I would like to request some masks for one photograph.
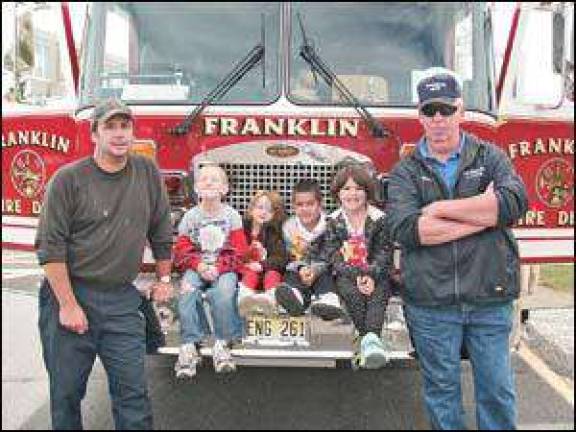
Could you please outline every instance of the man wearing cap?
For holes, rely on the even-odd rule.
[[[417,88],[419,99],[419,119],[424,129],[424,136],[418,143],[414,152],[399,162],[390,175],[388,212],[392,236],[402,247],[403,297],[407,322],[423,375],[424,399],[433,429],[466,429],[463,412],[460,377],[461,349],[465,349],[470,357],[474,375],[477,424],[478,429],[514,429],[516,424],[515,392],[509,345],[509,338],[513,321],[512,302],[519,294],[519,261],[517,244],[509,228],[527,210],[527,195],[523,184],[505,153],[494,145],[460,130],[464,110],[460,84],[453,72],[446,70],[433,73],[419,82]]]
[[[170,279],[172,235],[169,204],[166,191],[155,163],[148,158],[129,154],[133,139],[134,119],[129,107],[112,98],[95,107],[91,127],[91,137],[95,145],[94,154],[60,168],[47,185],[35,243],[38,258],[46,273],[39,295],[39,323],[44,359],[50,380],[52,427],[56,429],[82,429],[81,402],[85,394],[87,381],[95,359],[98,354],[107,373],[116,429],[151,429],[152,417],[145,376],[145,321],[139,310],[141,296],[133,284],[139,270],[147,239],[156,260],[158,281],[151,288],[152,299],[165,302],[171,295]]]

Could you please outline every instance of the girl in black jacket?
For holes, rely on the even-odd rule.
[[[368,368],[377,368],[386,364],[388,360],[384,344],[380,336],[385,317],[386,306],[390,295],[389,271],[392,261],[392,243],[390,239],[384,212],[368,204],[374,197],[374,184],[372,179],[363,167],[354,165],[342,168],[336,175],[330,190],[341,206],[328,220],[323,247],[319,254],[321,260],[329,266],[335,278],[336,290],[346,306],[360,337],[360,366]]]

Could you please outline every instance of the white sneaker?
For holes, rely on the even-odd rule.
[[[180,346],[179,354],[178,359],[175,365],[176,378],[191,378],[195,376],[197,371],[196,369],[198,364],[200,361],[200,357],[197,351],[196,347],[194,343],[188,343]]]
[[[216,373],[224,373],[233,372],[236,370],[236,366],[226,342],[227,341],[221,340],[216,340],[212,349],[213,360],[214,368]]]
[[[325,320],[333,320],[341,317],[345,314],[341,306],[339,298],[336,293],[330,292],[327,293],[323,294],[317,299],[312,302],[311,306],[311,310],[313,314],[318,316]]]

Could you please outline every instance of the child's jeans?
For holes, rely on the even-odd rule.
[[[178,303],[181,329],[181,344],[190,343],[199,343],[209,335],[209,327],[201,295],[206,292],[206,297],[210,307],[214,329],[214,335],[217,340],[233,341],[242,338],[242,322],[238,314],[236,303],[237,299],[237,285],[238,279],[236,273],[231,272],[223,273],[213,282],[203,280],[198,273],[192,270],[187,270],[182,278],[181,287]]]
[[[275,270],[268,270],[264,272],[256,272],[248,269],[244,269],[241,274],[242,274],[242,284],[253,291],[257,291],[260,284],[261,279],[264,291],[268,291],[271,289],[276,288],[279,283],[282,282],[282,277],[281,273]]]

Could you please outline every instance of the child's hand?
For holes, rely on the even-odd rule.
[[[369,296],[374,292],[375,286],[374,280],[369,276],[365,275],[367,276],[358,276],[357,279],[357,286],[360,292],[365,295]]]
[[[207,266],[207,268],[201,275],[204,279],[211,282],[215,280],[216,280],[219,275],[218,271],[215,266]]]
[[[263,268],[261,263],[254,261],[252,261],[246,264],[247,268],[251,270],[252,271],[257,272],[259,273],[263,271]]]
[[[312,267],[304,266],[299,270],[299,274],[301,279],[304,284],[308,286],[312,285],[312,284],[314,280],[314,273],[311,268]]]
[[[218,272],[214,266],[209,265],[202,262],[198,265],[197,270],[197,271],[201,277],[203,279],[207,281],[213,281],[217,278],[218,274]]]

